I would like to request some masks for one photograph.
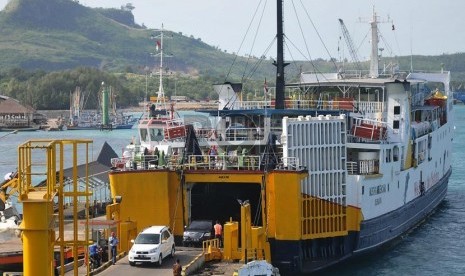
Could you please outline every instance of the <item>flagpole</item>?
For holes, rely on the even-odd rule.
[[[156,50],[160,52],[159,53],[153,55],[156,57],[160,56],[159,71],[159,89],[157,93],[156,109],[159,110],[167,110],[163,85],[163,64],[164,52],[163,54],[164,48],[164,27],[163,23],[160,32],[161,33],[157,36],[152,36],[153,40],[154,39],[160,38],[160,40],[156,40]]]
[[[163,81],[163,39],[164,34],[163,33],[163,23],[162,25],[160,37],[160,58],[159,77],[159,87],[158,96],[159,98],[162,97],[164,107],[163,105],[164,110],[166,110],[166,103],[164,98]]]
[[[265,77],[264,88],[264,96],[265,106],[265,110],[267,107],[267,84],[266,79]]]

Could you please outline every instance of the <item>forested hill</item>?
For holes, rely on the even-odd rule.
[[[107,9],[86,7],[73,0],[11,0],[0,14],[0,68],[19,68],[29,70],[39,69],[47,71],[71,69],[81,66],[87,66],[115,72],[122,72],[126,71],[139,72],[148,66],[152,68],[157,63],[150,54],[155,52],[155,42],[149,38],[158,33],[135,23],[131,4],[117,8]],[[229,67],[235,58],[233,55],[202,42],[201,38],[187,37],[182,34],[182,30],[166,31],[165,52],[173,57],[166,60],[168,68],[173,71],[182,72],[192,75],[204,74],[223,76],[229,71]],[[442,63],[445,69],[456,73],[465,72],[465,53],[432,57],[418,56],[414,57],[415,67],[424,69],[435,68]],[[267,76],[273,75],[274,68],[267,62],[266,66],[259,66],[255,78],[263,80]],[[410,57],[396,59],[401,68],[410,68]],[[333,68],[331,63],[320,60],[315,64],[322,70]],[[240,78],[244,72],[233,72],[233,77]],[[298,71],[297,67],[290,66],[291,75]],[[248,60],[239,58],[236,62],[245,64]],[[307,61],[303,69],[313,69]]]
[[[149,38],[160,33],[135,24],[131,6],[118,9],[87,8],[77,2],[69,0],[11,0],[0,14],[0,68],[9,68],[18,67],[29,70],[38,69],[49,71],[75,68],[79,66],[87,66],[112,71],[136,71],[147,66],[153,67],[156,62],[150,54],[156,52],[155,41]],[[211,64],[231,64],[234,57],[216,48],[203,43],[200,38],[186,37],[180,32],[166,31],[165,52],[173,57],[166,61],[172,70],[181,71],[189,74],[208,73],[222,74]]]
[[[156,56],[156,42],[150,37],[158,35],[159,31],[148,29],[135,23],[131,4],[118,8],[109,9],[84,7],[74,0],[11,0],[0,14],[0,94],[10,96],[39,109],[69,109],[69,93],[78,87],[90,94],[87,108],[95,108],[98,102],[98,92],[102,81],[114,87],[118,93],[117,100],[119,106],[125,107],[138,104],[146,95],[153,95],[158,88],[158,80],[154,77],[148,77],[157,70],[158,62]],[[216,96],[211,87],[212,84],[227,81],[237,82],[245,78],[249,79],[243,88],[251,98],[257,95],[257,91],[263,90],[263,83],[266,78],[270,87],[274,85],[275,68],[270,60],[261,60],[254,57],[238,57],[232,54],[202,42],[201,38],[188,37],[182,34],[182,30],[165,30],[164,52],[170,56],[164,63],[165,78],[164,85],[166,95],[185,95],[193,99],[201,99],[212,98]],[[383,59],[380,64],[399,64],[401,69],[411,68],[410,64],[413,60],[413,69],[436,70],[443,68],[452,72],[452,87],[458,87],[465,79],[465,54],[459,53],[450,55],[428,56],[398,57],[394,60]],[[286,67],[286,82],[296,82],[301,71],[318,70],[322,72],[335,71],[334,62],[321,59],[308,62],[286,60],[292,64]],[[244,68],[248,68],[252,72],[244,72]],[[363,67],[369,68],[366,62]]]

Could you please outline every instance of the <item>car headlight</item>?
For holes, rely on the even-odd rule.
[[[154,248],[150,250],[149,249],[149,253],[156,253],[158,249],[159,248]]]
[[[211,233],[204,233],[205,238],[206,237],[210,237],[211,235]]]
[[[130,253],[135,253],[136,252],[132,247],[130,250]]]

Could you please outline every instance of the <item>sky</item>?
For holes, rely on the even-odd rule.
[[[286,37],[286,60],[313,59],[321,58],[325,59],[346,57],[350,60],[350,55],[343,37],[338,18],[343,18],[360,60],[368,59],[370,45],[369,24],[374,8],[383,23],[378,24],[382,39],[383,56],[430,55],[452,54],[465,51],[465,15],[465,0],[328,0],[324,1],[310,0],[284,0],[284,30]],[[143,24],[149,28],[161,28],[162,23],[165,29],[199,38],[206,43],[231,53],[250,54],[257,56],[275,57],[276,44],[272,42],[276,32],[276,1],[270,0],[78,0],[83,6],[94,7],[118,8],[130,2],[135,8],[133,12],[136,23]],[[0,0],[0,7],[4,7],[8,0]]]

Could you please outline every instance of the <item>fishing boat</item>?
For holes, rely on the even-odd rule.
[[[127,115],[117,111],[115,95],[111,89],[111,87],[107,87],[103,82],[102,84],[99,98],[100,100],[100,110],[86,110],[84,109],[87,98],[84,92],[78,87],[70,94],[70,119],[68,124],[63,128],[67,130],[97,130],[128,129],[132,128],[137,121],[138,120],[131,115]]]
[[[354,257],[374,251],[407,233],[427,218],[445,198],[451,171],[453,128],[453,114],[452,95],[449,89],[450,72],[407,72],[395,70],[389,73],[378,70],[378,19],[374,13],[370,23],[372,32],[371,62],[369,71],[339,71],[334,73],[302,72],[298,82],[285,84],[284,72],[282,0],[278,0],[277,59],[276,88],[266,88],[264,100],[248,101],[241,97],[242,84],[226,83],[214,86],[219,98],[218,109],[207,113],[205,122],[196,127],[174,120],[166,120],[160,139],[152,134],[159,130],[148,123],[138,125],[139,139],[127,147],[123,156],[112,160],[113,171],[109,173],[111,196],[120,199],[118,217],[126,219],[120,229],[128,229],[129,223],[136,223],[139,230],[150,225],[170,225],[178,243],[182,240],[183,228],[195,219],[213,219],[225,223],[224,256],[234,256],[228,253],[234,236],[227,235],[233,221],[241,221],[244,202],[251,207],[252,240],[242,243],[242,251],[262,252],[282,274],[307,273],[323,269]],[[160,153],[157,162],[152,162],[151,156],[144,154],[145,150],[156,148]]]
[[[142,139],[144,145],[141,149],[140,143],[137,144],[133,142],[127,147],[123,154],[132,158],[138,155],[140,159],[140,150],[147,155],[151,156],[147,157],[152,162],[156,162],[167,149],[158,151],[158,145],[166,144],[167,141],[179,137],[183,137],[186,135],[184,121],[178,114],[174,107],[175,103],[169,101],[165,94],[163,83],[163,73],[165,70],[163,66],[164,54],[164,28],[162,23],[159,35],[152,37],[157,40],[156,45],[157,53],[153,55],[159,59],[159,65],[158,72],[159,82],[158,91],[155,92],[156,96],[149,97],[146,95],[144,103],[144,110],[142,115],[138,122],[137,127],[139,135],[139,141]]]

